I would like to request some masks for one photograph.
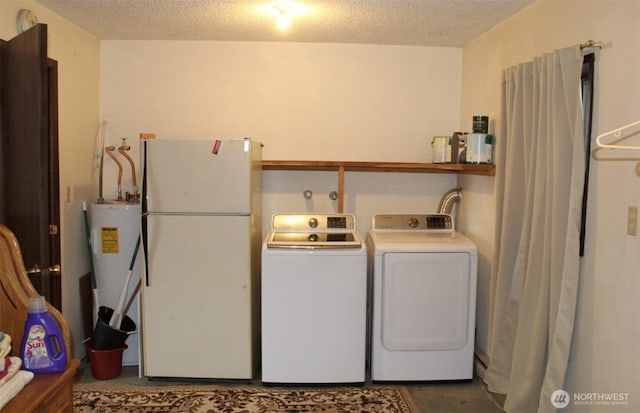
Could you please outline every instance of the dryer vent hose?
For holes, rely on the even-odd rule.
[[[441,213],[451,214],[452,211],[455,204],[460,201],[462,194],[461,188],[454,188],[454,189],[447,191],[441,198],[439,203],[437,212],[443,214]]]

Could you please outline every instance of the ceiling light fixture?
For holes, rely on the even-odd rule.
[[[311,9],[308,5],[303,5],[292,0],[277,0],[274,2],[267,3],[259,6],[259,12],[271,16],[276,19],[276,27],[281,30],[284,31],[290,28],[293,18],[297,18],[311,13]]]
[[[275,11],[276,9],[277,16],[276,25],[278,29],[282,30],[286,30],[290,28],[291,23],[290,8],[288,5],[279,3],[274,6]]]

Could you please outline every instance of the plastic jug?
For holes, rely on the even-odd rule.
[[[31,297],[29,301],[28,312],[25,328],[20,350],[20,355],[23,363],[22,369],[30,371],[34,373],[51,373],[63,371],[66,367],[67,363],[67,351],[60,328],[56,320],[48,311],[45,299],[42,295],[38,297]]]

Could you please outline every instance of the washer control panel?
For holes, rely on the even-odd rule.
[[[353,215],[347,214],[278,214],[273,216],[272,223],[272,228],[267,238],[267,248],[313,249],[362,248],[362,242],[355,229],[355,219]]]
[[[272,230],[296,232],[318,232],[322,231],[331,232],[335,230],[342,232],[355,230],[355,219],[353,215],[347,214],[278,214],[273,216],[272,225]]]
[[[392,230],[405,231],[412,230],[433,231],[452,232],[454,229],[453,217],[449,214],[379,214],[373,216],[371,229],[380,230]]]

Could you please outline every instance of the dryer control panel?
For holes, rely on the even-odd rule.
[[[373,216],[372,223],[372,229],[379,230],[387,230],[408,231],[413,230],[432,231],[453,232],[454,228],[453,217],[449,214],[379,214]]]
[[[453,229],[452,219],[451,215],[445,214],[434,214],[432,215],[428,215],[425,217],[426,227],[428,229]]]

